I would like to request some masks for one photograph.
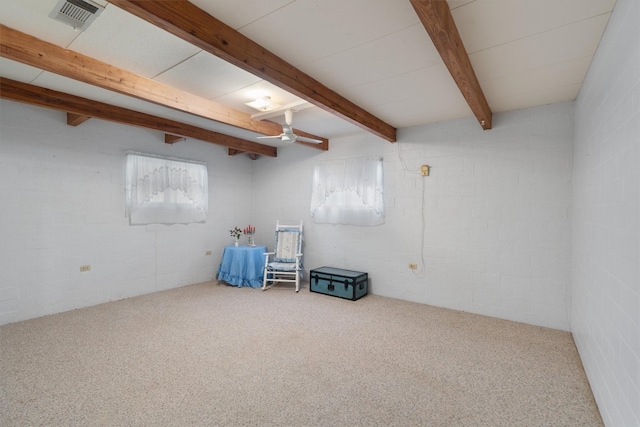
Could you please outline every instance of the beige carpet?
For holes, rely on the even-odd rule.
[[[598,426],[602,424],[570,333],[370,295],[355,302],[309,292],[307,283],[299,293],[278,286],[265,292],[248,288],[237,288],[210,282],[7,325],[0,327],[0,426],[239,426]]]

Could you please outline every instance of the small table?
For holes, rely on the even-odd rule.
[[[238,246],[230,245],[225,247],[220,265],[218,271],[218,280],[240,287],[244,286],[247,287],[258,288],[262,286],[263,282],[264,256],[266,250],[266,246]]]

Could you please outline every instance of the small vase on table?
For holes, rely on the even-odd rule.
[[[235,226],[235,227],[230,230],[229,229],[230,236],[234,238],[235,240],[235,247],[238,247],[239,245],[239,240],[242,233],[242,231],[239,227]]]

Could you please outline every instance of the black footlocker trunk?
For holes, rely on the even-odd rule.
[[[356,300],[364,296],[368,293],[368,274],[365,272],[354,271],[324,266],[310,271],[310,291],[352,300]]]

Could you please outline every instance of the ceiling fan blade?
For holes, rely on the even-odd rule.
[[[302,136],[296,136],[296,139],[299,141],[313,143],[319,143],[317,144],[324,142],[321,140],[315,139]]]
[[[280,139],[282,138],[284,134],[280,134],[282,135],[272,136],[260,136],[256,138],[258,139]]]
[[[318,144],[324,142],[321,140],[297,135],[293,133],[292,123],[293,113],[292,109],[288,109],[284,112],[285,118],[285,123],[283,126],[283,133],[277,136],[261,136],[256,138],[261,139],[281,139],[282,142],[291,143],[298,141],[310,143],[314,143]]]

